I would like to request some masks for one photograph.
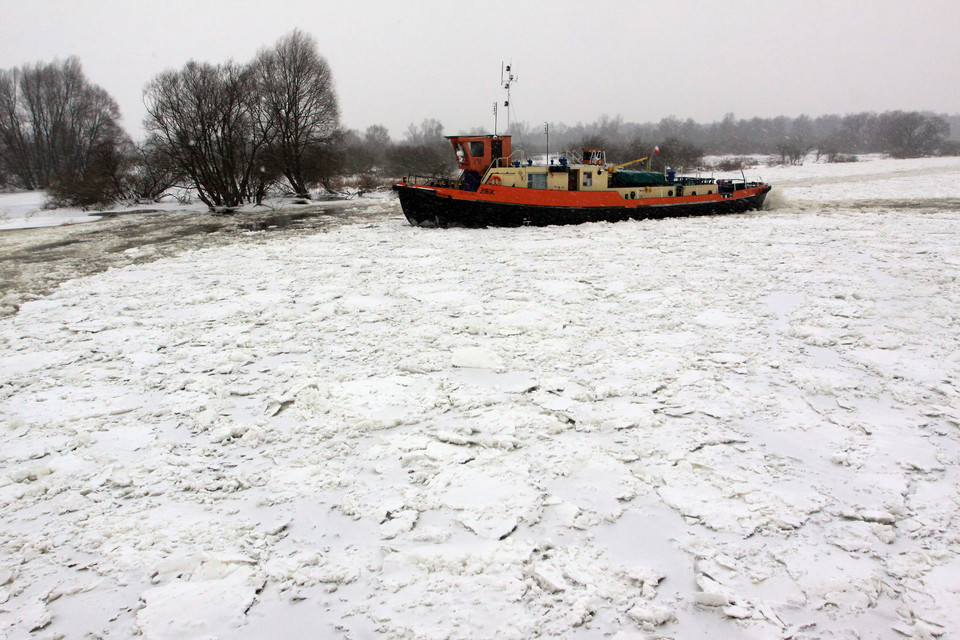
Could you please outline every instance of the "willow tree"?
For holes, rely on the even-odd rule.
[[[264,163],[263,152],[266,146],[261,124],[262,116],[256,96],[252,73],[247,66],[230,63],[215,65],[190,61],[182,69],[163,72],[152,80],[144,90],[148,113],[145,123],[154,152],[177,168],[197,189],[199,198],[212,209],[235,207],[256,197],[261,190]]]
[[[9,70],[0,70],[0,161],[21,186],[30,189],[62,186],[68,200],[83,191],[83,199],[110,200],[122,189],[117,183],[123,148],[131,143],[119,125],[120,113],[116,102],[104,89],[87,81],[78,58],[70,57],[63,61],[40,62]]]
[[[282,173],[298,196],[308,197],[308,184],[323,179],[324,167],[329,165],[324,157],[341,134],[338,103],[331,71],[325,59],[319,54],[315,40],[299,29],[279,39],[273,47],[260,50],[252,64],[258,98],[264,115],[265,137],[270,162]]]

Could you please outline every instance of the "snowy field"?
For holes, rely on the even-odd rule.
[[[775,187],[768,210],[737,216],[523,229],[418,229],[407,226],[394,199],[366,202],[367,221],[310,232],[284,230],[237,234],[238,240],[70,280],[0,321],[0,638],[481,638],[959,638],[960,630],[960,158],[758,169]]]

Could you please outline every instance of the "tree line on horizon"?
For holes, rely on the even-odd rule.
[[[670,116],[655,123],[640,124],[624,122],[622,118],[603,117],[589,125],[550,127],[551,138],[559,138],[568,145],[576,143],[605,144],[607,155],[624,162],[647,153],[656,146],[674,153],[689,168],[702,163],[702,156],[768,155],[781,164],[800,164],[810,153],[830,161],[846,161],[858,154],[881,153],[901,158],[935,155],[960,155],[960,141],[950,138],[951,128],[960,134],[960,117],[917,112],[890,111],[882,113],[864,112],[845,115],[825,115],[814,118],[808,116],[740,119],[729,113],[721,121],[703,124]],[[539,142],[542,134],[532,137]]]
[[[154,201],[176,187],[190,190],[212,210],[228,210],[247,202],[261,203],[267,193],[284,192],[306,199],[318,186],[333,191],[348,181],[362,189],[376,188],[403,174],[448,175],[457,168],[441,122],[431,118],[409,126],[402,140],[393,141],[384,125],[372,125],[363,131],[343,129],[331,70],[312,37],[297,29],[257,53],[252,62],[212,64],[190,61],[181,68],[162,72],[147,83],[144,90],[147,138],[135,143],[121,127],[117,101],[85,77],[78,58],[29,64],[0,72],[0,188],[46,189],[53,204],[92,207],[124,200]],[[551,155],[574,155],[582,148],[604,148],[609,162],[625,162],[658,152],[650,168],[690,169],[704,166],[704,156],[768,155],[783,163],[801,163],[811,152],[828,161],[848,161],[863,153],[883,153],[898,157],[960,154],[960,141],[950,137],[951,129],[960,134],[960,117],[919,112],[890,111],[885,113],[738,119],[732,113],[709,125],[671,117],[643,124],[602,116],[592,124],[550,125]],[[524,148],[529,156],[548,152],[544,130],[519,121],[510,127],[515,149]]]

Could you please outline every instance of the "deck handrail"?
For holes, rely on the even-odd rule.
[[[502,166],[510,166],[513,162],[514,156],[517,156],[522,164],[524,163],[525,159],[525,152],[522,150],[516,150],[511,153],[507,158],[501,157],[496,158],[491,165],[491,168],[498,168]],[[502,165],[500,161],[506,160],[506,165]]]

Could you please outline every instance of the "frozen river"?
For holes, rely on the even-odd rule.
[[[5,281],[8,309],[0,328],[0,637],[218,638],[948,638],[960,633],[960,158],[764,169],[762,177],[775,185],[769,210],[736,216],[522,229],[430,230],[409,227],[392,198],[350,203],[348,219],[266,231],[237,228],[122,244],[95,223],[83,226],[95,250],[52,261],[48,279],[42,261],[26,266],[41,233],[75,235],[79,228],[7,232]]]

